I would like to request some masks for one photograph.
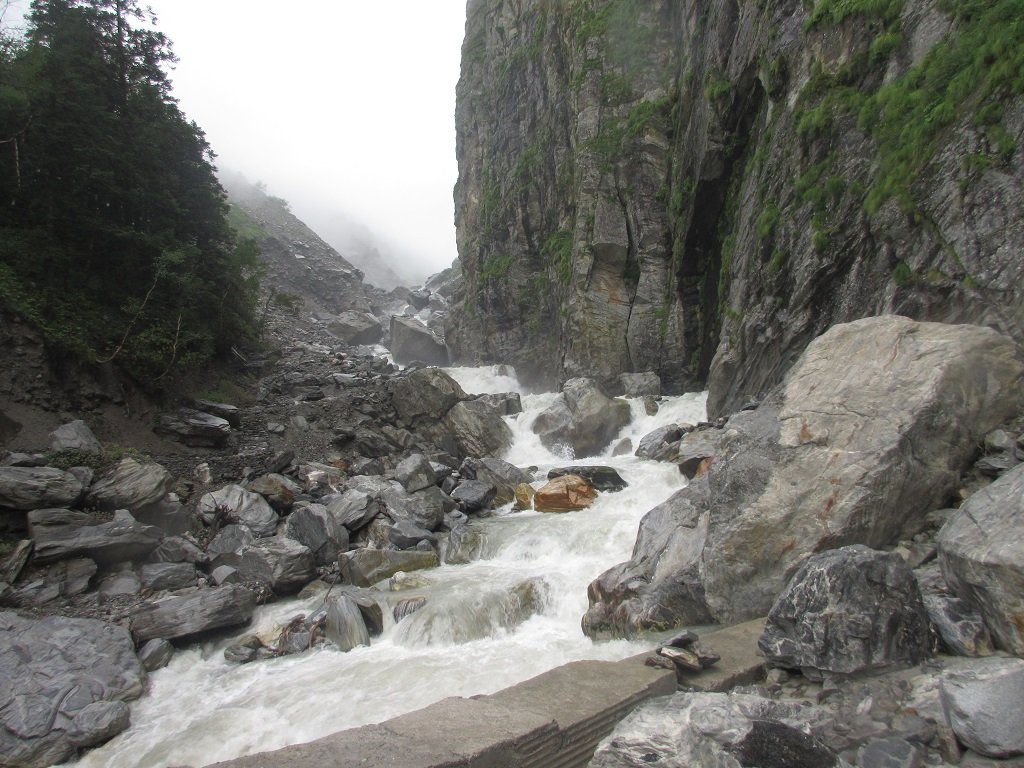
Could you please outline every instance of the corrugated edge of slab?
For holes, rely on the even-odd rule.
[[[617,662],[579,661],[564,665],[494,694],[469,698],[448,698],[420,710],[377,724],[347,730],[310,742],[215,764],[209,768],[273,768],[298,765],[315,765],[319,768],[338,768],[356,766],[399,768],[570,768],[587,765],[599,741],[631,710],[649,698],[673,693],[677,686],[674,672],[644,666],[641,656]]]

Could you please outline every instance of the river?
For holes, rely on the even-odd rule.
[[[414,595],[427,596],[427,606],[398,623],[390,622],[372,644],[344,654],[327,645],[298,655],[240,665],[225,662],[222,651],[241,634],[268,632],[297,614],[317,610],[324,598],[283,601],[259,608],[252,625],[235,636],[179,650],[169,666],[150,675],[148,692],[132,705],[131,729],[83,757],[79,767],[128,768],[206,764],[313,739],[415,710],[446,697],[491,693],[568,662],[583,659],[615,660],[647,650],[651,645],[622,641],[594,642],[582,634],[579,621],[587,608],[586,585],[604,570],[630,556],[641,516],[685,484],[675,464],[643,461],[631,455],[593,457],[575,462],[550,454],[529,428],[536,416],[555,398],[554,394],[525,394],[523,414],[509,418],[515,441],[504,458],[522,468],[537,466],[538,488],[549,468],[577,463],[613,465],[630,485],[619,493],[602,493],[590,509],[566,514],[514,512],[507,506],[491,517],[472,520],[485,541],[480,558],[466,565],[448,565],[415,574],[405,590],[384,593],[387,602]],[[663,399],[658,415],[646,416],[641,400],[632,400],[633,421],[619,436],[632,438],[634,447],[645,433],[668,423],[701,421],[705,414],[705,396],[693,394]],[[497,369],[455,368],[448,371],[469,393],[519,391],[518,381]]]

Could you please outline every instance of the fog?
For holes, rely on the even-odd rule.
[[[266,184],[269,193],[288,200],[294,213],[331,242],[325,230],[346,220],[369,229],[387,252],[401,257],[394,270],[414,282],[449,266],[456,257],[452,192],[456,177],[454,109],[465,17],[465,0],[391,0],[385,3],[362,0],[297,0],[291,3],[241,0],[141,0],[158,15],[157,28],[169,37],[179,61],[170,75],[181,110],[204,130],[221,166]]]

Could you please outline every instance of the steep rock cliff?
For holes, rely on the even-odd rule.
[[[1018,145],[1024,126],[1024,33],[1020,0],[841,2],[831,0],[469,0],[457,113],[459,180],[455,190],[458,243],[466,284],[447,336],[456,358],[513,363],[525,378],[546,385],[581,374],[610,380],[621,371],[656,370],[670,391],[709,385],[711,413],[724,413],[775,385],[809,341],[835,323],[890,311],[922,319],[988,324],[1021,339],[1024,317],[1020,286],[1024,237],[1024,159]]]

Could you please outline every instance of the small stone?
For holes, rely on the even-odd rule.
[[[138,652],[139,658],[147,672],[151,672],[164,667],[169,663],[174,653],[174,648],[172,644],[166,640],[160,639],[153,639],[146,642]]]
[[[888,738],[871,741],[858,751],[857,763],[860,768],[923,768],[925,751],[919,744],[913,744],[901,738]]]
[[[697,654],[688,649],[669,646],[663,646],[658,651],[659,654],[669,659],[678,667],[689,672],[698,672],[702,671],[703,667]]]

